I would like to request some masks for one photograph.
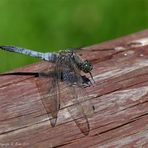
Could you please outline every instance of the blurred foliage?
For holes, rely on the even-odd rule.
[[[67,0],[0,0],[0,45],[13,45],[26,48],[33,49],[39,51],[53,51],[70,47],[78,47],[95,44],[103,41],[108,40],[122,36],[128,34],[146,29],[148,25],[148,1],[146,0],[91,0],[77,0],[73,1]],[[23,65],[37,61],[37,59],[18,54],[0,51],[0,72],[1,72],[23,66]]]

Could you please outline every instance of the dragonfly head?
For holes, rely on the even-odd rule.
[[[85,60],[85,61],[81,63],[81,70],[86,73],[90,73],[90,72],[93,68],[92,64],[87,60]]]
[[[93,81],[94,81],[93,77],[91,73],[91,71],[93,68],[92,64],[90,64],[92,63],[87,60],[86,60],[80,64],[81,70],[86,73],[89,73]]]

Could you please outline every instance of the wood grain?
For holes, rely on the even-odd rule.
[[[99,44],[83,48],[79,53],[82,57],[82,58],[90,60],[94,66],[92,73],[94,77],[95,83],[94,85],[86,89],[95,108],[95,113],[89,119],[91,130],[88,136],[84,136],[76,125],[67,111],[66,107],[62,104],[61,109],[58,115],[58,119],[56,127],[52,128],[45,110],[41,102],[39,93],[34,78],[30,76],[6,76],[0,77],[0,147],[40,148],[61,147],[82,147],[94,147],[106,148],[111,147],[138,147],[148,148],[148,45],[146,44],[138,46],[129,44],[129,42],[139,39],[148,37],[148,30],[144,31]],[[13,71],[39,71],[43,69],[47,63],[43,62],[39,62]]]

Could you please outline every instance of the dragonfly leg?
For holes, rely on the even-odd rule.
[[[82,76],[81,77],[83,82],[81,83],[85,86],[83,87],[90,87],[92,84],[91,80],[84,75]]]

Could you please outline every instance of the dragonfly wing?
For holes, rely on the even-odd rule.
[[[71,58],[71,62],[70,62],[72,66],[72,70],[74,71],[74,74],[76,78],[76,85],[77,91],[80,97],[78,97],[79,101],[83,107],[83,108],[85,115],[90,116],[94,113],[94,107],[90,100],[88,95],[84,86],[85,86],[84,84],[85,82],[83,78],[80,73],[80,71],[77,66]],[[77,55],[75,55],[76,57],[77,59]]]
[[[63,102],[68,103],[66,102],[70,103],[70,107],[69,105],[68,108],[67,108],[72,117],[76,124],[84,135],[88,135],[90,128],[87,116],[90,115],[94,112],[93,107],[88,99],[88,96],[82,84],[83,82],[82,77],[81,79],[80,71],[77,67],[77,66],[72,59],[69,59],[69,60],[68,64],[65,63],[62,65],[63,69],[63,77],[67,83],[66,84],[66,93],[68,94],[63,100]],[[69,80],[67,82],[67,79],[71,79]]]
[[[48,65],[48,68],[43,71],[39,73],[39,79],[37,81],[37,85],[41,96],[41,100],[44,107],[47,113],[50,120],[51,126],[54,127],[56,123],[57,119],[57,115],[60,108],[60,97],[59,86],[58,82],[57,77],[55,66],[53,67],[49,67]],[[51,69],[54,71],[49,71],[49,69]]]
[[[65,97],[69,100],[65,100],[65,98],[63,99],[67,102],[66,103],[68,102],[69,104],[68,108],[67,108],[73,119],[78,127],[79,127],[80,131],[86,135],[88,135],[90,129],[88,120],[87,116],[84,112],[84,108],[85,106],[81,104],[80,103],[78,97],[78,96],[72,94],[74,93],[78,94],[79,92],[78,93],[78,88],[74,86],[69,87],[71,86],[67,87],[66,89],[66,93],[68,94],[68,97]]]

